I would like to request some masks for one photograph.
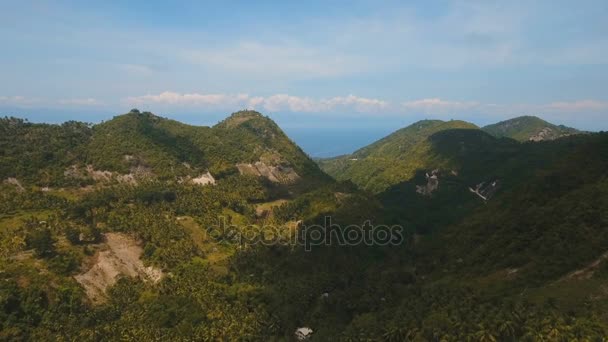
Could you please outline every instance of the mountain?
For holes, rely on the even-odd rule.
[[[479,129],[475,125],[462,121],[454,120],[445,122],[438,120],[423,120],[401,129],[379,140],[348,155],[317,160],[320,167],[327,173],[339,181],[350,180],[361,188],[377,193],[381,192],[398,183],[412,178],[417,169],[431,169],[447,164],[433,157],[429,150],[429,137],[438,132],[453,129]],[[519,141],[544,141],[581,133],[575,129],[563,126],[556,126],[536,117],[528,116],[523,116],[483,127],[481,130],[497,138],[510,138]]]
[[[269,119],[254,111],[236,112],[213,127],[193,126],[135,110],[98,125],[71,122],[58,125],[36,124],[8,117],[0,121],[0,340],[240,340],[265,341],[311,340],[380,341],[474,341],[599,340],[608,335],[608,232],[608,178],[608,133],[579,134],[533,144],[495,136],[463,121],[420,121],[348,156],[319,162],[341,181],[333,181]]]
[[[608,181],[604,171],[608,165],[608,133],[567,136],[561,139],[530,144],[492,136],[480,130],[464,128],[437,131],[426,138],[425,163],[411,178],[391,186],[375,196],[383,210],[381,223],[397,224],[412,232],[406,248],[321,248],[289,258],[282,258],[279,264],[267,254],[265,259],[277,276],[268,280],[273,292],[293,284],[310,283],[311,287],[292,288],[274,308],[281,316],[292,317],[312,328],[320,339],[385,340],[455,340],[537,341],[552,336],[558,339],[595,338],[606,335],[608,300],[604,287],[608,277],[608,235],[605,228],[608,223]],[[305,300],[312,287],[319,297]],[[254,262],[244,262],[250,268]]]
[[[562,137],[581,133],[579,130],[561,125],[555,125],[534,116],[522,116],[483,127],[482,130],[494,136],[511,138],[520,141],[540,141],[553,140]]]
[[[457,129],[478,129],[475,125],[462,121],[454,120],[450,121],[430,120],[423,120],[401,129],[363,148],[356,151],[352,154],[328,159],[322,159],[317,162],[323,170],[338,180],[349,180],[364,189],[374,192],[380,192],[397,183],[412,178],[417,170],[429,168],[431,164],[437,167],[443,164],[443,161],[435,160],[434,156],[428,154],[430,147],[428,139],[433,134],[444,130]]]
[[[62,185],[112,179],[133,181],[139,178],[155,178],[176,181],[183,178],[195,178],[208,173],[215,178],[237,173],[261,176],[273,182],[289,185],[326,178],[313,161],[283,133],[273,121],[254,111],[243,111],[235,113],[222,122],[213,127],[192,126],[157,116],[151,113],[135,111],[118,116],[109,121],[94,125],[72,122],[61,125],[35,124],[13,118],[0,120],[0,130],[4,131],[0,143],[5,152],[0,159],[0,179],[12,178],[42,186]]]

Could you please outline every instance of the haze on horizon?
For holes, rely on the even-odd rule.
[[[270,116],[311,153],[305,142],[315,136],[323,145],[342,137],[346,145],[326,154],[347,153],[405,125],[424,118],[460,119],[483,125],[522,115],[535,115],[552,122],[586,130],[608,130],[608,95],[604,89],[608,75],[608,3],[604,1],[541,1],[533,3],[522,1],[420,1],[403,4],[397,0],[379,3],[375,1],[313,1],[302,3],[272,1],[198,2],[107,1],[95,3],[68,1],[13,1],[0,4],[0,45],[5,53],[0,54],[0,114],[26,117],[33,121],[58,122],[72,119],[91,122],[106,120],[133,107],[194,124],[212,124],[238,109],[251,108]]]

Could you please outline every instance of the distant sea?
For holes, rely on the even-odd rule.
[[[345,154],[349,154],[360,148],[365,146],[391,133],[398,128],[381,128],[376,127],[370,128],[356,128],[350,127],[338,128],[334,127],[330,128],[304,128],[300,127],[296,128],[285,127],[284,130],[289,137],[296,143],[310,156],[314,158],[323,158],[332,157]]]

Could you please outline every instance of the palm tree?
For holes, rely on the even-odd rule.
[[[495,342],[498,340],[497,339],[491,331],[490,329],[486,328],[484,324],[480,324],[479,323],[477,332],[474,335],[476,339],[480,342]]]
[[[511,340],[515,337],[516,333],[517,326],[516,325],[513,321],[509,320],[505,320],[499,324],[498,328],[499,334],[500,332],[501,339],[507,340]]]
[[[411,340],[407,337],[409,336],[409,332],[407,328],[402,326],[398,327],[394,326],[392,327],[387,329],[387,330],[383,335],[383,340],[389,342],[397,342]]]

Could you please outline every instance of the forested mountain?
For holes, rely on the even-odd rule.
[[[184,177],[194,178],[209,172],[213,177],[220,178],[230,174],[247,172],[255,174],[263,174],[277,183],[298,183],[302,181],[328,180],[325,176],[303,151],[284,134],[273,121],[254,111],[243,111],[235,113],[214,127],[193,126],[159,117],[151,113],[135,111],[116,117],[109,121],[94,125],[76,122],[68,122],[62,125],[36,124],[13,118],[0,119],[1,134],[0,145],[4,147],[0,160],[0,179],[13,178],[40,186],[63,185],[113,179],[125,181],[133,181],[144,178],[151,178],[176,181]]]
[[[440,156],[430,152],[429,137],[438,132],[453,129],[478,129],[478,127],[470,123],[454,120],[445,122],[438,120],[423,120],[401,129],[371,144],[356,151],[352,154],[333,158],[321,159],[317,161],[323,170],[338,180],[350,180],[362,188],[377,193],[385,190],[389,187],[412,178],[416,170],[428,169],[433,167],[448,166],[445,162],[436,159]],[[481,130],[497,138],[510,138],[519,141],[539,141],[552,140],[581,132],[575,129],[563,126],[556,126],[536,117],[528,116],[523,116],[483,127]]]
[[[428,142],[428,137],[437,132],[450,129],[477,129],[475,125],[462,121],[453,120],[446,122],[438,120],[423,120],[401,129],[349,155],[320,160],[319,164],[323,170],[338,180],[350,180],[362,188],[374,192],[379,192],[395,184],[413,177],[416,170],[428,168],[430,163],[430,159],[435,158],[428,153],[430,146]]]
[[[494,136],[464,121],[420,121],[350,155],[319,163],[340,181],[331,179],[269,119],[256,112],[240,111],[213,127],[192,126],[134,110],[98,125],[71,122],[60,125],[33,124],[15,118],[0,120],[0,340],[196,340],[493,341],[600,341],[608,335],[608,215],[608,133],[589,133],[532,143]],[[403,228],[386,243],[298,243],[317,234],[352,233],[356,224],[367,237],[380,225]]]
[[[551,140],[570,135],[582,133],[579,130],[561,125],[555,125],[534,116],[522,116],[483,127],[483,130],[492,135],[498,137],[506,137],[521,141],[536,141]]]

